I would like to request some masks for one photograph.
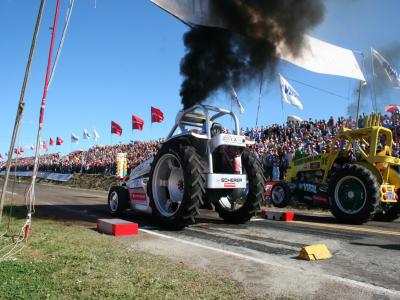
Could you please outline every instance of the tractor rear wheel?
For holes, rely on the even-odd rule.
[[[199,212],[199,208],[203,200],[205,191],[204,187],[205,183],[205,179],[199,155],[197,153],[195,148],[181,141],[175,140],[163,145],[155,157],[153,162],[147,189],[153,213],[161,224],[172,229],[180,229],[191,223],[195,223],[195,217]]]
[[[225,220],[226,222],[234,224],[240,224],[245,223],[260,210],[260,206],[264,199],[264,182],[265,182],[262,168],[254,153],[246,150],[242,154],[242,163],[248,182],[246,190],[232,189],[231,193],[215,202],[215,208],[221,218]]]
[[[329,194],[332,214],[338,219],[347,222],[357,224],[361,224],[373,218],[378,206],[380,199],[380,194],[379,185],[377,180],[373,173],[364,167],[357,165],[345,165],[334,174],[330,180],[329,185]]]

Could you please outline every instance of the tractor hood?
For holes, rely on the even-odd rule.
[[[135,179],[149,174],[151,169],[151,165],[154,159],[154,157],[151,157],[140,164],[133,169],[131,171],[129,179]]]

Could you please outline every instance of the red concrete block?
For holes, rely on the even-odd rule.
[[[139,224],[120,219],[98,219],[96,223],[98,231],[101,232],[112,235],[117,236],[137,235],[138,233],[138,225]]]
[[[294,219],[294,212],[291,211],[285,212],[268,211],[264,209],[261,212],[261,217],[264,219],[274,220],[287,221],[285,222],[293,221]]]

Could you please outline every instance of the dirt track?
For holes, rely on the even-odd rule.
[[[400,251],[400,222],[387,223],[371,222],[362,226],[351,226],[339,224],[329,215],[308,216],[299,214],[295,222],[289,223],[254,219],[247,225],[236,226],[224,224],[214,212],[202,211],[202,215],[198,219],[196,224],[181,231],[165,231],[148,221],[145,216],[126,215],[126,219],[138,222],[142,230],[138,237],[122,238],[127,246],[165,256],[175,261],[202,270],[216,272],[231,276],[244,284],[248,291],[257,296],[279,296],[284,295],[295,298],[326,299],[370,299],[385,298],[400,299],[399,255]],[[95,220],[100,217],[108,217],[106,210],[106,192],[74,189],[60,186],[47,186],[39,185],[37,189],[37,213],[33,218],[55,218],[75,222],[93,229]],[[302,246],[316,243],[326,243],[333,254],[332,260],[308,262],[295,259]],[[16,200],[21,202],[24,184],[16,185]]]

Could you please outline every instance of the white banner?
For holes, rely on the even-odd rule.
[[[360,80],[366,82],[365,78],[357,61],[352,51],[348,49],[336,46],[318,39],[305,35],[305,47],[301,55],[294,57],[285,44],[278,45],[278,51],[280,58],[300,67],[314,72],[331,75],[341,76]],[[211,10],[210,0],[149,0],[158,6],[179,19],[185,23],[212,27],[229,28],[217,14]]]
[[[79,142],[79,138],[76,134],[72,133],[71,136],[71,143],[78,143]]]
[[[283,76],[279,74],[281,91],[282,100],[288,104],[295,106],[300,109],[303,109],[303,106],[300,100],[300,96],[299,94],[289,83]]]
[[[241,103],[240,102],[236,92],[234,88],[232,86],[231,91],[231,100],[236,106],[239,110],[242,115],[245,111],[245,110]]]
[[[372,48],[371,47],[371,52],[373,56],[380,64],[384,70],[388,77],[391,83],[394,88],[399,89],[400,87],[400,75],[389,63],[379,52]]]

